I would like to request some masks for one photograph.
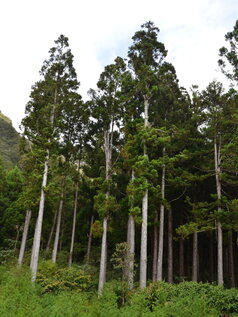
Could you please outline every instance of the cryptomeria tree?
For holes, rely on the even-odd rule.
[[[49,50],[50,57],[44,62],[40,72],[41,78],[32,88],[30,99],[26,107],[26,116],[22,122],[24,129],[24,135],[32,145],[32,150],[38,152],[38,159],[42,166],[42,178],[41,191],[38,215],[35,230],[31,261],[32,279],[35,280],[37,271],[42,227],[47,182],[50,158],[53,154],[57,154],[57,145],[61,137],[61,130],[60,130],[62,118],[65,114],[64,111],[66,104],[70,103],[73,91],[76,93],[79,85],[73,65],[73,56],[70,50],[67,37],[61,35],[55,42],[56,45]]]
[[[96,128],[97,136],[102,140],[105,159],[105,177],[100,191],[96,198],[96,205],[101,217],[103,218],[103,230],[101,252],[99,280],[98,292],[100,296],[106,279],[106,265],[107,243],[107,232],[109,213],[115,209],[115,197],[113,197],[111,192],[112,180],[113,151],[116,151],[115,146],[115,139],[120,129],[121,109],[122,109],[121,102],[121,92],[123,73],[126,67],[124,60],[119,57],[117,57],[114,64],[108,65],[102,73],[97,84],[99,90],[95,91],[91,90],[92,100],[92,115],[94,119],[93,127]]]
[[[143,25],[141,30],[135,33],[133,37],[133,43],[128,52],[130,67],[137,82],[137,90],[141,95],[144,106],[144,129],[148,128],[149,124],[149,108],[151,99],[157,89],[156,81],[157,81],[158,70],[163,62],[163,60],[167,53],[163,44],[158,41],[158,36],[159,30],[152,22],[148,22]],[[147,233],[148,211],[148,183],[145,179],[144,189],[144,193],[142,201],[142,215],[141,238],[140,270],[140,287],[142,288],[146,287],[147,273]],[[145,159],[148,160],[148,156],[146,144],[144,139],[144,145],[143,154]]]

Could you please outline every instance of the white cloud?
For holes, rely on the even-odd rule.
[[[224,34],[232,29],[238,14],[237,0],[150,0],[146,2],[141,0],[90,0],[86,1],[72,0],[65,1],[59,0],[9,0],[0,2],[0,32],[2,47],[0,54],[0,77],[1,97],[0,110],[11,118],[16,126],[20,123],[29,94],[31,85],[39,78],[38,73],[50,47],[54,44],[54,40],[62,33],[69,37],[71,49],[75,57],[75,64],[81,84],[81,91],[85,96],[87,90],[95,85],[100,73],[105,65],[111,63],[117,55],[125,57],[133,35],[140,27],[142,23],[151,20],[161,29],[160,39],[169,51],[169,59],[175,66],[182,85],[189,86],[196,83],[203,88],[217,75],[217,70],[218,49],[224,44]]]

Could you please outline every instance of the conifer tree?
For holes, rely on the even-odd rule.
[[[41,80],[33,86],[29,101],[26,107],[26,116],[22,122],[24,129],[24,134],[32,145],[32,150],[39,153],[38,161],[43,162],[42,171],[42,177],[41,192],[38,215],[35,230],[33,245],[31,262],[32,276],[33,281],[35,280],[37,271],[40,246],[41,235],[43,219],[45,201],[50,159],[53,154],[57,154],[57,145],[61,137],[61,123],[67,109],[66,105],[70,103],[72,93],[76,93],[79,85],[73,65],[73,56],[70,50],[67,37],[61,35],[55,42],[56,46],[52,47],[49,52],[49,59],[44,62],[40,72]]]

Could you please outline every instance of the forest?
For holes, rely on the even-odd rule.
[[[211,81],[204,90],[192,85],[189,91],[180,86],[174,66],[166,61],[167,51],[165,45],[159,41],[159,29],[149,20],[133,36],[126,58],[117,57],[112,64],[106,66],[98,79],[97,89],[89,89],[88,98],[85,102],[78,91],[79,83],[74,65],[74,58],[69,46],[69,39],[62,35],[56,40],[41,68],[38,81],[32,86],[21,127],[22,133],[18,139],[20,152],[18,163],[6,164],[1,153],[0,176],[0,316],[8,316],[121,316],[201,316],[238,316],[238,293],[236,287],[238,283],[238,232],[238,42],[238,19],[233,29],[225,35],[226,45],[217,52],[218,66],[231,85],[226,90],[221,82]]]

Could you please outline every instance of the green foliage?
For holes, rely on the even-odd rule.
[[[92,280],[89,274],[88,274],[81,268],[77,266],[73,266],[69,268],[60,268],[55,264],[51,260],[40,263],[39,267],[39,271],[37,277],[37,281],[43,288],[43,293],[51,292],[56,293],[63,291],[70,290],[74,290],[79,292],[87,290],[92,286]]]

